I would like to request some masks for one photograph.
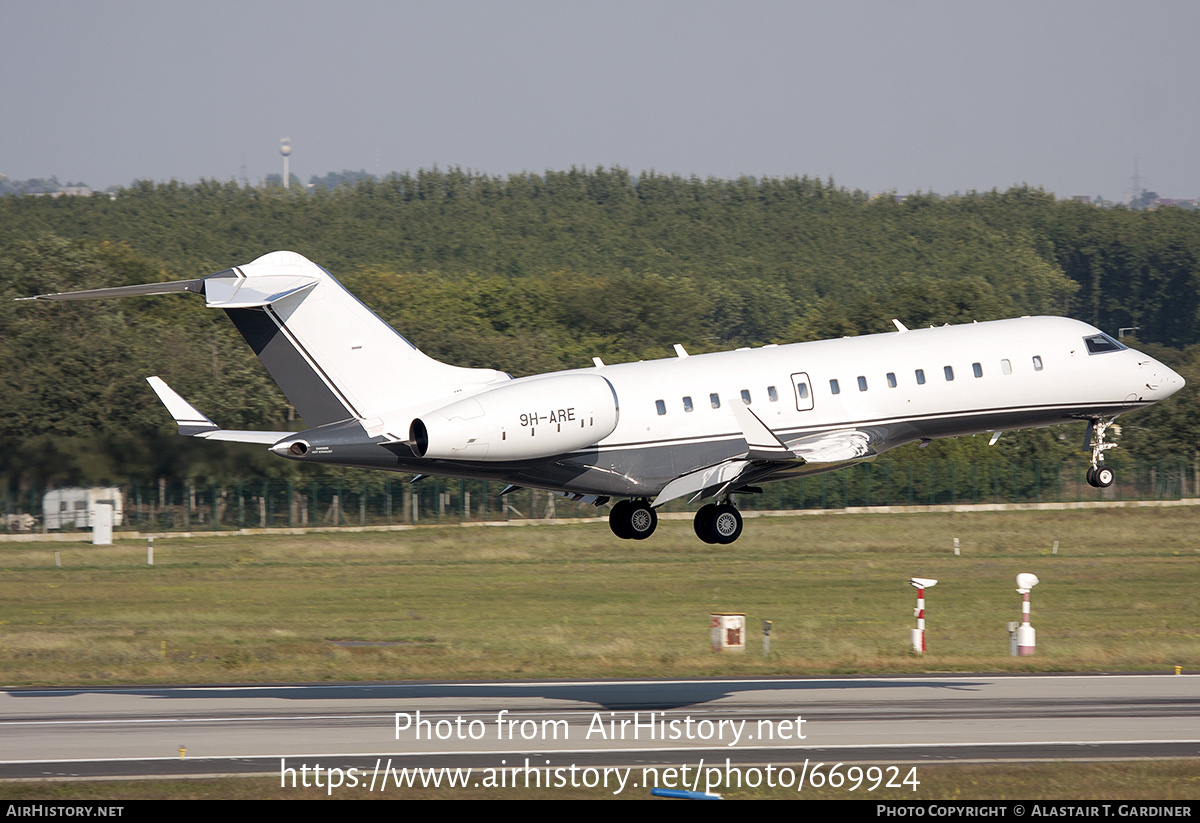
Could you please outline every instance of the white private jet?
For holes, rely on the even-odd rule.
[[[210,307],[224,310],[310,428],[304,432],[224,431],[156,377],[147,378],[185,436],[268,445],[274,454],[298,461],[507,482],[506,492],[529,486],[600,505],[616,497],[609,523],[617,537],[643,540],[656,529],[656,508],[676,498],[708,502],[695,515],[695,533],[707,543],[732,543],[742,532],[742,519],[733,503],[733,494],[757,491],[755,484],[837,469],[911,442],[979,433],[1039,427],[1087,419],[1091,485],[1108,487],[1115,477],[1104,464],[1105,430],[1117,415],[1151,405],[1183,388],[1184,380],[1171,369],[1082,322],[1058,317],[1036,317],[910,330],[897,320],[892,333],[691,356],[678,344],[675,358],[586,368],[516,379],[497,370],[454,367],[426,356],[350,294],[331,274],[297,253],[281,251],[199,279],[46,295],[26,299],[76,299],[183,292],[202,294]]]

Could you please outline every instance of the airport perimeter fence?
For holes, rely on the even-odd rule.
[[[542,491],[525,488],[499,496],[506,483],[427,477],[413,484],[408,476],[380,474],[361,480],[263,481],[221,485],[161,482],[153,486],[136,485],[120,489],[122,501],[118,531],[146,533],[212,531],[267,528],[357,527],[521,520],[563,520],[607,516],[607,509]],[[1109,489],[1096,489],[1086,483],[1087,460],[1079,459],[1052,465],[931,460],[919,462],[879,461],[761,486],[761,493],[737,494],[737,505],[745,511],[773,511],[995,503],[1045,503],[1099,500],[1173,500],[1199,496],[1200,459],[1189,457],[1146,462],[1115,455],[1105,463],[1115,469],[1117,481]],[[88,531],[88,524],[73,511],[87,506],[58,489],[56,499],[36,490],[25,496],[6,495],[3,532]],[[683,498],[667,504],[661,511],[691,511],[697,507]],[[45,511],[47,500],[61,511]]]

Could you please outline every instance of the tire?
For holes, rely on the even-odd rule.
[[[1112,469],[1105,467],[1099,467],[1094,474],[1094,485],[1100,488],[1107,488],[1111,486],[1115,480],[1115,473]]]
[[[694,530],[697,537],[704,542],[709,544],[713,544],[717,542],[711,530],[712,515],[714,510],[717,508],[716,504],[707,504],[698,510],[694,518]]]
[[[620,539],[630,539],[634,537],[629,525],[629,512],[633,505],[630,500],[620,500],[611,508],[609,519],[610,530]]]
[[[741,515],[735,507],[729,504],[721,504],[716,506],[711,518],[711,524],[710,529],[716,543],[721,544],[730,544],[737,540],[743,530],[743,521]]]

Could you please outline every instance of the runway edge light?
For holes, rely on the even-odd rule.
[[[908,583],[919,591],[915,613],[917,620],[917,627],[911,631],[911,641],[914,652],[921,655],[927,651],[925,639],[925,611],[924,592],[926,588],[931,588],[938,583],[936,579],[914,577],[909,579]]]
[[[1022,573],[1017,575],[1017,592],[1022,595],[1022,617],[1021,624],[1017,631],[1017,656],[1031,656],[1035,653],[1036,639],[1036,633],[1030,622],[1030,590],[1040,582],[1038,577],[1031,573]]]

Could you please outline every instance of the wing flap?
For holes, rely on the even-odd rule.
[[[703,468],[685,474],[669,482],[651,503],[652,507],[658,507],[671,500],[693,494],[692,500],[709,497],[736,483],[746,469],[751,465],[751,461],[743,459],[734,459],[716,465]]]

